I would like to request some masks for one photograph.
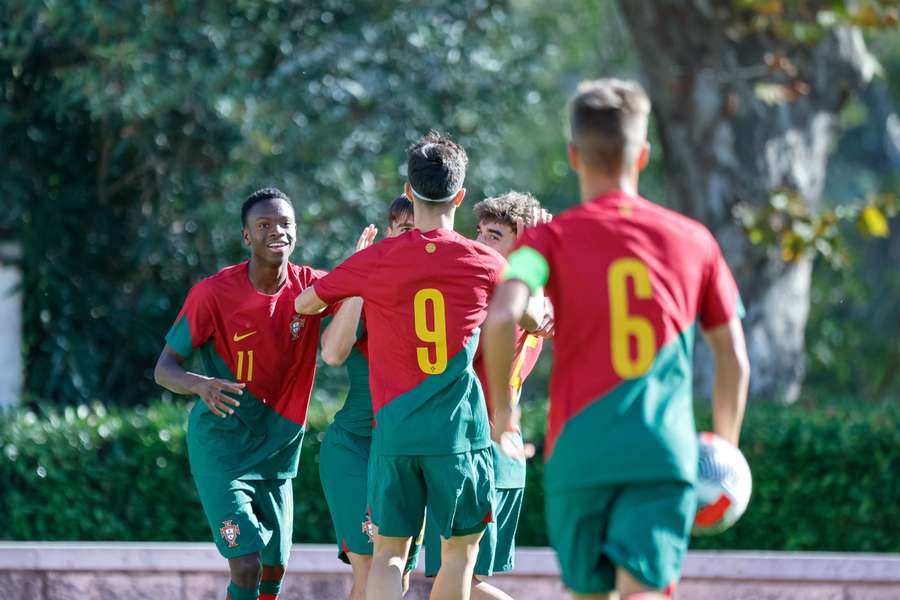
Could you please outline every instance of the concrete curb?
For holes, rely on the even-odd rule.
[[[0,571],[143,572],[225,572],[225,564],[212,543],[43,542],[0,542]],[[750,581],[855,582],[900,583],[900,555],[879,554],[763,552],[690,552],[684,564],[683,578]],[[299,544],[294,546],[288,570],[295,573],[347,574],[350,569],[336,558],[336,549],[331,545]],[[548,548],[518,548],[516,555],[516,568],[514,574],[529,577],[559,577],[559,571],[554,553]]]

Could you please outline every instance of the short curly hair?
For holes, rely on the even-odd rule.
[[[468,158],[464,149],[447,136],[432,131],[409,147],[407,153],[407,178],[417,197],[425,201],[448,200],[461,189],[465,178]]]
[[[540,202],[533,196],[527,192],[509,191],[501,195],[484,199],[473,207],[474,214],[479,221],[489,221],[507,225],[515,231],[517,219],[522,219],[525,225],[531,225],[532,214],[533,208],[540,208]]]
[[[277,188],[273,187],[265,187],[253,192],[244,202],[241,209],[241,221],[243,226],[247,226],[247,217],[251,209],[257,204],[264,201],[274,199],[280,199],[286,201],[293,209],[293,204],[289,197],[283,192]]]

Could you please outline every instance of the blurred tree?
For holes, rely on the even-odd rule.
[[[898,11],[887,2],[736,0],[729,2],[636,0],[619,2],[641,60],[656,114],[676,208],[703,221],[715,233],[738,280],[748,311],[745,325],[753,368],[751,392],[756,397],[794,401],[798,396],[803,375],[804,332],[808,314],[812,258],[809,254],[785,255],[764,245],[755,246],[743,233],[733,214],[736,206],[768,207],[771,198],[782,197],[775,208],[789,209],[791,200],[816,211],[823,187],[826,163],[838,114],[847,101],[871,79],[879,66],[867,51],[860,30],[847,26],[896,27]],[[712,365],[708,353],[700,352],[697,361],[701,381],[708,382]]]
[[[468,148],[470,158],[469,199],[515,187],[545,193],[558,208],[574,197],[574,183],[565,164],[559,119],[564,99],[585,64],[596,65],[595,31],[604,27],[609,9],[598,11],[593,1],[516,2],[476,0],[429,6],[413,1],[318,2],[249,0],[208,4],[186,0],[65,3],[12,0],[0,4],[0,177],[4,191],[0,230],[21,240],[24,251],[26,386],[31,401],[134,403],[159,394],[150,374],[163,337],[191,283],[245,256],[239,241],[239,204],[249,191],[264,185],[279,185],[295,200],[301,241],[293,260],[327,267],[345,256],[362,225],[382,222],[384,209],[402,186],[406,146],[430,127],[449,132]],[[610,51],[607,64],[622,60],[622,49]],[[471,226],[471,217],[463,210],[461,226]],[[580,41],[570,45],[561,31]]]

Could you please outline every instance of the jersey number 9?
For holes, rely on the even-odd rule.
[[[414,314],[416,335],[420,340],[434,346],[417,346],[416,350],[418,366],[425,374],[434,375],[443,373],[447,366],[447,349],[445,303],[444,298],[439,290],[432,288],[426,288],[418,291],[414,298]],[[434,360],[430,359],[433,350]],[[432,327],[427,326],[430,320]]]

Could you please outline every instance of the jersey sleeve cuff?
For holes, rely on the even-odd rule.
[[[528,246],[523,246],[510,255],[508,265],[501,275],[502,281],[519,280],[526,284],[532,293],[536,292],[546,284],[549,276],[549,266],[545,258],[536,250]]]

